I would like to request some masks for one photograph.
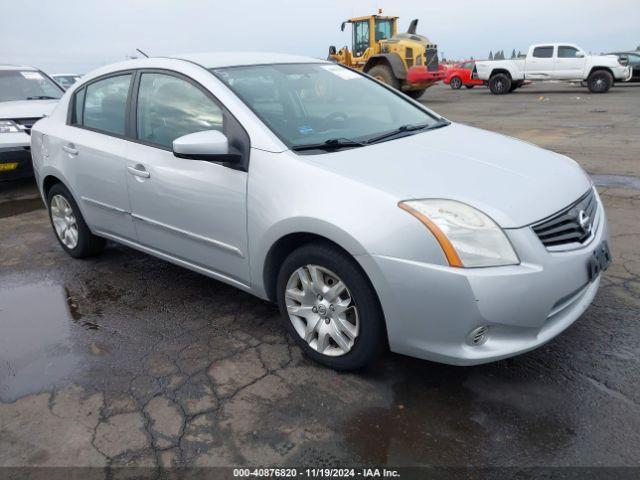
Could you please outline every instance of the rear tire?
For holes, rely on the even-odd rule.
[[[277,281],[277,300],[285,327],[306,355],[320,364],[338,370],[352,370],[361,368],[373,361],[386,346],[386,338],[383,314],[373,287],[354,259],[344,252],[326,243],[315,242],[303,246],[292,252],[281,265]],[[341,282],[345,287],[337,297],[331,293],[331,286],[337,286]],[[349,322],[348,329],[354,327],[349,337],[345,333],[345,317]],[[301,316],[289,312],[305,312]],[[335,331],[341,338],[336,341]],[[302,277],[308,280],[303,284]]]
[[[389,86],[396,89],[399,89],[400,83],[393,73],[390,67],[384,64],[378,64],[369,69],[366,73]]]
[[[404,93],[410,97],[415,100],[418,100],[425,93],[426,89],[420,89],[418,90],[413,90],[405,91]]]
[[[492,93],[498,95],[503,95],[509,93],[511,90],[512,85],[512,81],[510,77],[503,73],[498,73],[490,78],[489,83],[489,88]]]
[[[607,93],[613,84],[613,76],[608,71],[604,70],[596,70],[590,74],[587,80],[587,84],[590,92],[593,93]]]
[[[458,77],[452,77],[450,81],[450,85],[451,89],[457,90],[461,89],[462,85],[462,82],[460,78]]]
[[[92,234],[85,221],[73,197],[67,188],[60,182],[51,187],[47,196],[47,205],[49,216],[56,238],[65,252],[75,258],[83,258],[95,255],[102,251],[106,243],[105,239]],[[67,209],[67,214],[60,211]],[[72,236],[69,231],[73,232]]]

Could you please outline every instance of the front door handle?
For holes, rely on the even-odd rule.
[[[63,150],[71,155],[78,155],[79,152],[72,143],[68,145],[63,145],[62,148]]]
[[[127,169],[129,173],[135,176],[143,178],[150,178],[150,172],[147,171],[143,165],[139,164],[138,165],[132,166],[127,166]]]

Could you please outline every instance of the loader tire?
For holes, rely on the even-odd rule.
[[[374,66],[365,73],[367,73],[379,81],[387,85],[396,89],[399,89],[400,83],[389,66],[383,64],[379,64]]]

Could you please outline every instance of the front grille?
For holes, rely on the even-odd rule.
[[[30,134],[32,126],[39,120],[43,117],[39,117],[37,118],[30,118],[14,119],[14,122],[20,125],[25,128],[24,129],[25,133]]]
[[[594,191],[591,189],[585,195],[568,207],[550,217],[532,226],[534,231],[545,247],[554,247],[563,246],[576,243],[581,244],[588,240],[591,236],[597,209],[597,203]]]

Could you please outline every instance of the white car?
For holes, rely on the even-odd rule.
[[[78,74],[72,73],[61,73],[59,74],[52,74],[51,77],[57,82],[66,90],[81,78],[82,76]]]
[[[604,55],[594,56],[586,54],[581,48],[573,44],[565,43],[548,43],[530,46],[526,58],[521,59],[482,61],[477,62],[472,76],[488,83],[491,92],[495,94],[504,94],[509,93],[520,87],[525,80],[538,81],[548,80],[577,81],[585,82],[592,93],[606,93],[616,81],[628,81],[632,75],[632,71],[629,66],[622,63],[616,55]]]
[[[100,253],[107,238],[201,273],[279,304],[286,327],[308,356],[335,369],[353,369],[367,364],[387,345],[396,352],[447,363],[470,365],[501,359],[536,348],[564,330],[583,314],[598,290],[601,273],[610,261],[606,215],[593,184],[577,162],[521,141],[447,121],[411,98],[361,73],[330,62],[290,55],[220,53],[134,60],[97,69],[69,89],[52,115],[34,125],[32,142],[35,176],[60,245],[73,258]]]
[[[38,120],[52,112],[59,98],[64,94],[64,90],[55,82],[43,72],[33,67],[0,65],[0,181],[11,180],[18,178],[31,176],[33,171],[30,150],[30,133],[32,125]]]

